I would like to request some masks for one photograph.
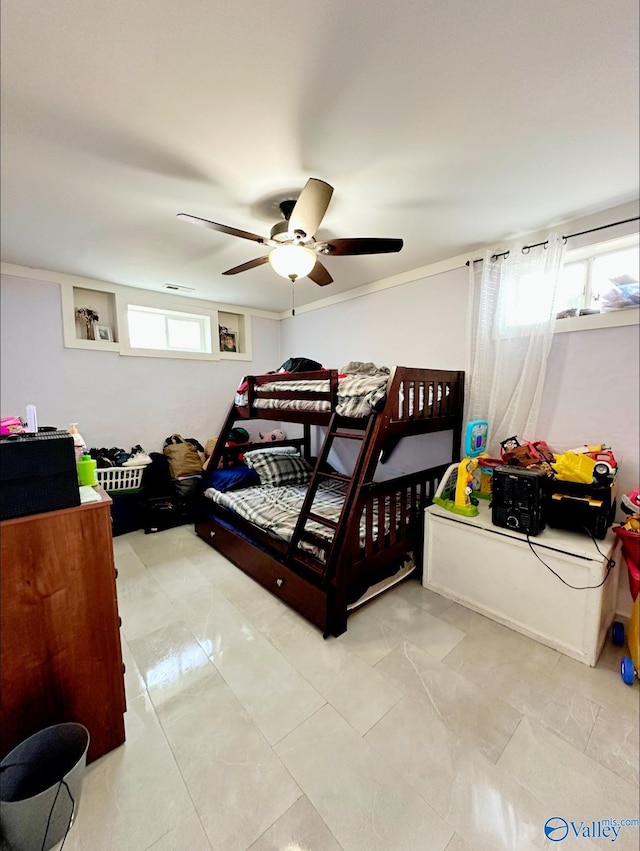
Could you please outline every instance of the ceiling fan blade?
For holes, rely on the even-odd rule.
[[[313,237],[317,231],[330,202],[333,192],[333,187],[321,180],[310,177],[297,200],[289,218],[289,233],[300,231],[307,237]]]
[[[333,279],[324,265],[318,260],[317,260],[314,267],[307,276],[308,278],[320,286],[324,286],[333,282]]]
[[[316,243],[315,250],[322,255],[333,256],[375,254],[399,252],[403,246],[403,239],[379,238],[347,238],[343,239],[334,239]]]
[[[267,255],[249,261],[245,263],[232,268],[222,273],[225,275],[233,275],[251,269],[269,262],[269,256]]]
[[[267,238],[242,230],[221,224],[216,223],[205,219],[187,214],[181,213],[176,216],[182,220],[199,224],[211,229],[224,233],[257,242],[263,244],[267,242]]]

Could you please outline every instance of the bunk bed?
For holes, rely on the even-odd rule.
[[[211,473],[197,509],[196,533],[251,577],[322,630],[325,637],[345,632],[349,613],[421,567],[424,508],[430,504],[448,464],[456,460],[461,440],[464,391],[464,372],[397,367],[368,374],[340,373],[336,370],[246,377],[229,411],[207,468]],[[404,437],[442,431],[452,431],[452,458],[446,463],[382,481],[373,481],[378,463],[384,463]],[[302,436],[276,444],[227,446],[232,428],[251,419],[302,424]],[[332,450],[343,440],[358,446],[350,475],[339,472],[328,462]],[[316,458],[311,458],[311,429],[314,425],[325,427],[324,441]],[[220,471],[239,475],[242,484],[228,490],[220,484]]]

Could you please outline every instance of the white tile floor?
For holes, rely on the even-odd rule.
[[[240,572],[184,526],[147,537],[140,531],[114,539],[127,693],[126,744],[86,768],[80,812],[65,844],[65,851],[339,851],[471,851],[540,849],[638,848],[638,826],[621,827],[616,839],[575,837],[573,827],[562,843],[545,840],[544,823],[557,815],[584,832],[603,819],[638,819],[638,685],[624,686],[616,669],[622,650],[608,645],[594,670],[486,619],[408,581],[350,617],[347,634],[325,642],[319,632]]]

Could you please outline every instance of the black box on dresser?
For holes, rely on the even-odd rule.
[[[7,519],[74,507],[80,505],[80,496],[73,438],[66,430],[56,430],[29,434],[13,435],[0,439],[0,519]]]

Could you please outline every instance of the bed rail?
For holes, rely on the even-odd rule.
[[[272,373],[264,375],[247,376],[247,405],[237,408],[243,417],[282,420],[284,415],[290,416],[288,421],[325,423],[335,409],[337,402],[338,370],[320,370],[306,373]],[[288,409],[284,408],[271,409],[267,408],[256,408],[255,403],[258,398],[262,400],[326,402],[328,407],[327,412]],[[298,382],[302,380],[326,384],[326,389],[298,390],[294,392],[283,390],[263,390],[263,386],[276,382]]]
[[[389,379],[386,402],[382,410],[388,435],[408,435],[451,428],[461,433],[462,424],[461,411],[464,394],[464,371],[434,370],[397,366],[392,369]],[[338,399],[339,379],[337,369],[300,373],[273,373],[265,375],[247,376],[247,403],[237,409],[240,417],[284,420],[292,422],[305,422],[325,426],[335,410]],[[327,411],[322,411],[293,408],[259,408],[254,405],[258,398],[265,401],[326,402]],[[276,382],[292,383],[301,381],[323,382],[324,389],[300,389],[293,392],[282,389],[263,391],[263,386]]]
[[[433,370],[395,367],[391,375],[386,403],[383,412],[385,438],[380,463],[385,463],[402,437],[451,429],[453,433],[452,444],[454,457],[459,452],[462,440],[464,389],[465,373],[460,371]]]
[[[458,371],[441,371],[400,367],[396,367],[391,378],[385,410],[391,424],[400,423],[420,422],[426,420],[440,420],[455,417],[459,409],[459,403],[462,396],[461,384],[465,373]]]
[[[431,503],[441,479],[449,465],[445,464],[385,482],[378,482],[363,486],[360,499],[354,511],[353,521],[356,527],[364,520],[365,536],[364,545],[356,535],[351,536],[350,556],[353,563],[366,562],[371,563],[379,553],[397,546],[406,551],[408,542],[414,538],[416,529],[421,528],[424,509]]]

